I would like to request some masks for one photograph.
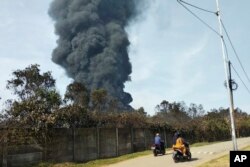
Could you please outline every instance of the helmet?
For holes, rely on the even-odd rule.
[[[180,135],[182,134],[178,131],[174,134],[178,137],[182,136]]]

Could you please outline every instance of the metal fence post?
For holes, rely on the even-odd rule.
[[[72,156],[74,162],[75,160],[75,127],[73,127],[72,130],[73,134],[72,132],[73,142],[72,144],[73,148],[72,147],[73,154],[73,158]]]
[[[3,156],[2,163],[3,167],[7,167],[7,158],[8,154],[7,150],[9,149],[7,149],[8,145],[8,141],[7,136],[8,135],[4,136],[3,141]]]
[[[146,131],[144,127],[144,150],[148,149],[147,148],[146,139]]]
[[[164,126],[164,136],[165,148],[167,145],[166,132],[166,128]]]
[[[97,148],[97,157],[100,158],[100,140],[99,127],[96,128],[96,132],[97,138],[96,136]]]
[[[116,156],[119,156],[119,135],[118,137],[119,133],[118,128],[116,128]]]
[[[133,128],[131,128],[131,151],[133,154],[134,150],[134,135]]]

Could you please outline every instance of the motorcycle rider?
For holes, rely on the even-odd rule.
[[[153,154],[154,152],[154,156],[158,156],[156,155],[159,154],[165,155],[165,145],[163,140],[162,142],[162,140],[159,133],[156,133],[154,140],[154,147],[155,145],[154,149]]]
[[[178,139],[179,132],[177,130],[174,134],[173,139],[173,145],[177,144],[176,143],[177,137]]]
[[[184,144],[185,142],[183,138],[181,137],[181,133],[177,132],[176,132],[173,138],[173,141],[176,137],[177,138],[175,143],[173,144],[172,148],[175,149],[180,149],[185,157],[186,153],[186,148]]]
[[[161,138],[159,134],[160,133],[156,133],[154,141],[155,145],[160,147],[161,142]]]

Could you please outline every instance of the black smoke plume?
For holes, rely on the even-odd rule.
[[[128,23],[136,14],[136,4],[139,0],[54,0],[51,4],[49,11],[49,15],[55,20],[55,33],[60,37],[57,41],[57,47],[53,50],[52,60],[66,69],[67,74],[76,81],[82,83],[91,90],[102,88],[106,89],[110,95],[118,100],[123,106],[127,107],[132,100],[131,94],[124,92],[124,83],[130,80],[130,75],[132,71],[127,51],[129,44],[128,36],[124,29]]]

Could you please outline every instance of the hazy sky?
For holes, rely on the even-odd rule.
[[[151,4],[149,8],[143,11],[142,15],[136,21],[132,21],[126,29],[128,33],[131,44],[129,48],[129,54],[132,65],[132,81],[126,84],[126,91],[130,93],[134,100],[131,105],[136,108],[143,106],[149,114],[155,114],[154,107],[163,100],[180,102],[183,101],[188,105],[191,103],[202,104],[207,111],[213,108],[225,107],[229,106],[228,94],[223,84],[225,80],[225,75],[220,40],[216,34],[201,23],[174,0],[150,0]],[[37,64],[41,65],[42,72],[48,71],[52,71],[52,74],[57,81],[57,88],[63,96],[66,86],[72,81],[65,74],[63,69],[51,61],[51,54],[56,45],[57,36],[54,35],[54,29],[53,22],[47,13],[51,0],[0,0],[0,69],[1,73],[0,84],[0,103],[2,107],[5,100],[14,97],[6,89],[6,81],[12,77],[11,74],[14,70],[23,69],[31,64]],[[222,14],[222,19],[225,25],[241,61],[248,75],[250,75],[250,58],[249,54],[250,42],[250,24],[249,20],[250,12],[250,1],[244,0],[220,0],[220,6]],[[235,107],[239,107],[244,111],[250,113],[250,94],[246,89],[233,70],[232,76],[239,85],[238,90],[234,92],[234,99]],[[228,42],[229,57],[235,68],[248,88],[250,89],[250,83],[246,78]],[[218,31],[218,22],[216,16],[211,14],[192,9],[197,14],[216,30]],[[206,0],[186,0],[189,2],[205,8],[209,10],[216,11],[216,1]]]

